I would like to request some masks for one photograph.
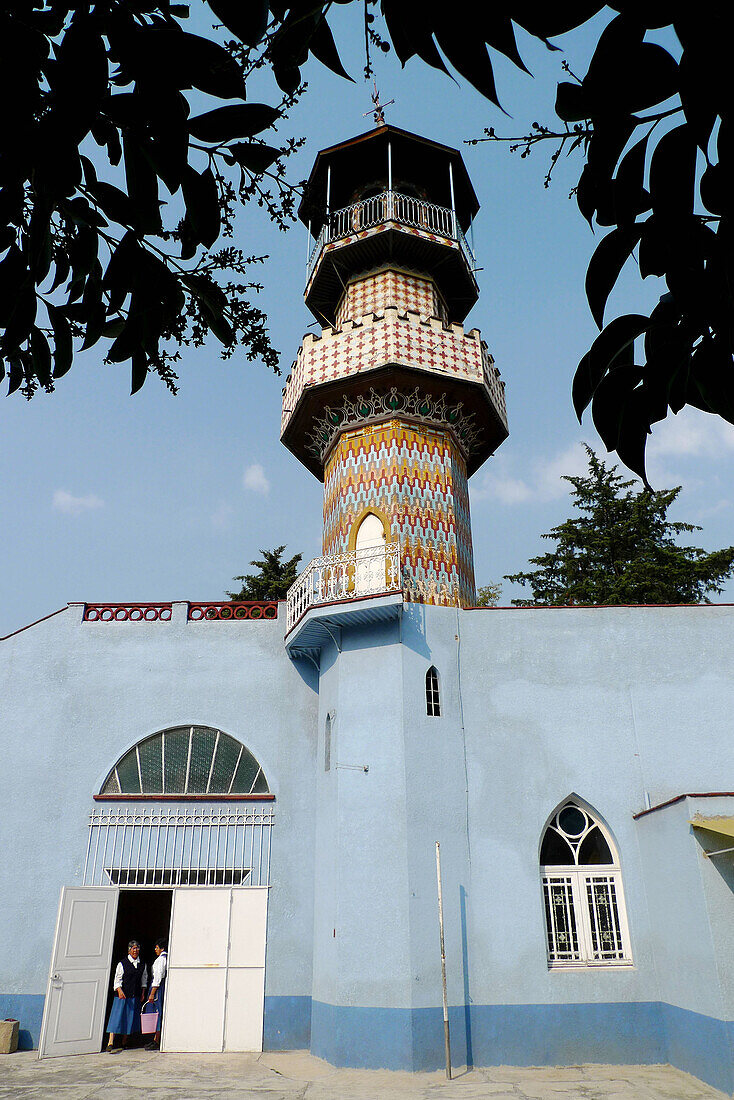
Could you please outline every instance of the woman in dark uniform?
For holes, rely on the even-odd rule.
[[[118,963],[113,983],[115,996],[107,1025],[109,1036],[107,1053],[117,1053],[127,1045],[127,1036],[140,1032],[140,1012],[147,988],[147,968],[139,959],[140,945],[134,940],[128,944],[128,956]],[[121,1048],[114,1048],[114,1038],[116,1034],[122,1035]]]

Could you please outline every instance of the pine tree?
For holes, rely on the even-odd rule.
[[[608,468],[586,444],[589,466],[589,476],[564,477],[573,487],[573,504],[579,513],[542,536],[557,543],[552,551],[529,560],[537,569],[506,576],[507,580],[532,587],[533,599],[516,599],[511,602],[518,606],[587,604],[672,604],[709,603],[708,594],[721,592],[727,579],[734,573],[734,546],[709,553],[697,547],[678,545],[676,536],[701,529],[697,525],[667,520],[667,512],[680,493],[681,487],[655,491],[645,488],[635,492],[633,480],[623,480],[615,467]]]
[[[235,581],[241,582],[240,592],[227,592],[228,597],[233,601],[278,600],[285,599],[288,589],[297,578],[298,568],[303,554],[298,554],[286,561],[281,560],[286,545],[282,545],[272,550],[260,550],[263,560],[254,560],[249,563],[257,568],[257,573],[233,577]]]

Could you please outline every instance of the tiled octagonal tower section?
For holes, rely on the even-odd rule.
[[[283,390],[282,441],[324,484],[323,556],[328,558],[359,550],[364,521],[372,515],[370,534],[380,531],[387,545],[399,544],[404,597],[426,603],[470,605],[476,600],[467,479],[508,435],[503,383],[477,328],[465,331],[461,322],[478,297],[473,255],[464,235],[479,206],[459,152],[390,126],[383,126],[318,154],[299,213],[315,240],[307,271],[306,302],[322,326],[320,335],[307,334]]]

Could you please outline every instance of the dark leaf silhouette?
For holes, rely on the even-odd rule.
[[[266,104],[245,104],[241,105],[222,107],[198,116],[190,120],[189,129],[193,136],[207,142],[223,142],[236,137],[250,137],[273,125],[279,116],[279,111]]]
[[[621,226],[613,230],[604,237],[597,247],[589,264],[586,279],[586,292],[592,314],[599,328],[603,327],[603,319],[606,303],[623,267],[640,239],[641,227],[635,226]]]

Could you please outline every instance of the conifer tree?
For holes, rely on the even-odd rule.
[[[233,601],[278,600],[285,599],[288,589],[297,578],[298,568],[303,554],[298,554],[286,561],[281,560],[286,545],[282,545],[272,550],[260,550],[263,560],[254,560],[249,563],[257,568],[257,573],[233,577],[235,581],[241,582],[240,592],[227,592],[228,597]]]
[[[578,513],[542,536],[555,542],[554,550],[529,560],[537,569],[506,576],[507,580],[531,587],[533,599],[516,599],[511,602],[518,606],[585,604],[672,604],[709,603],[708,594],[721,592],[727,579],[734,573],[734,546],[709,553],[697,547],[678,545],[677,536],[701,529],[694,524],[669,521],[666,514],[680,493],[680,487],[655,491],[645,488],[635,491],[633,480],[623,480],[615,466],[608,468],[586,444],[589,466],[588,476],[564,476],[573,487],[572,498]]]

